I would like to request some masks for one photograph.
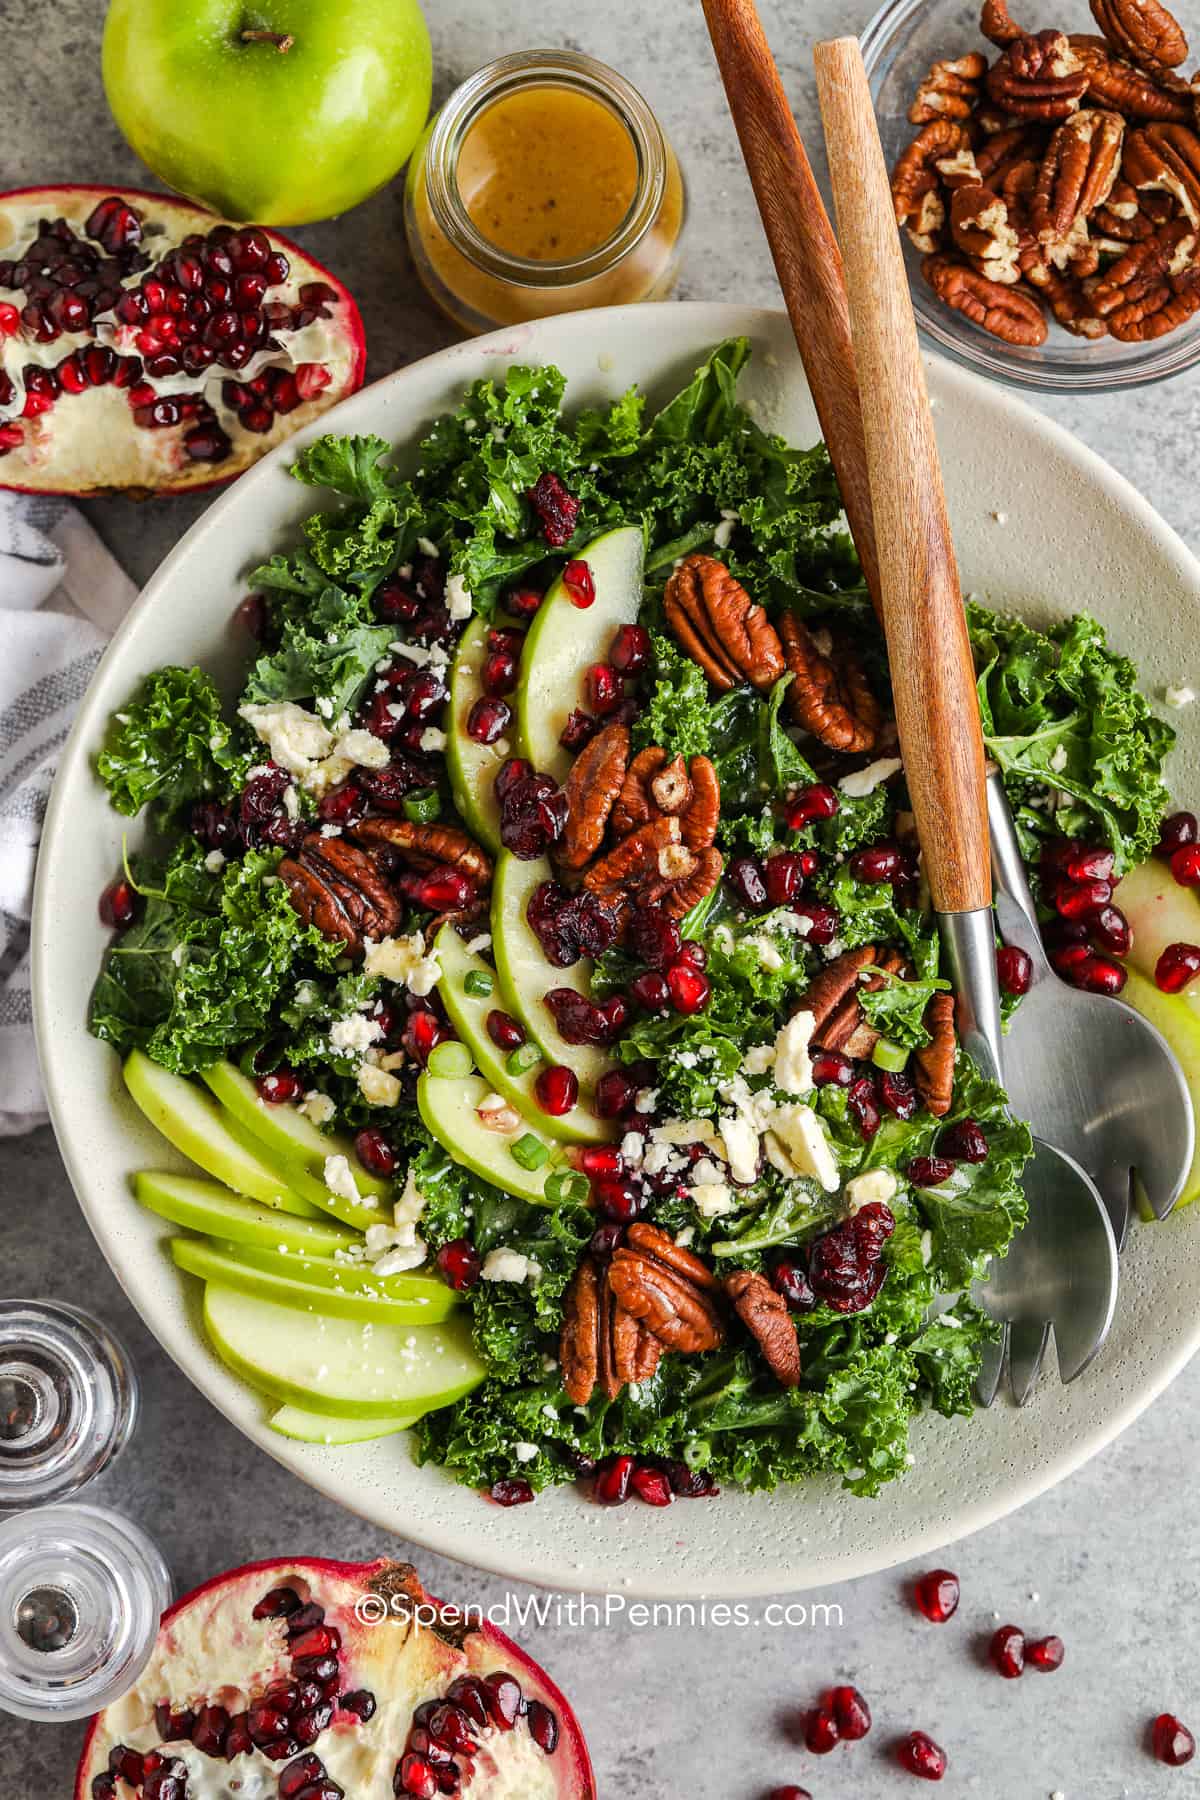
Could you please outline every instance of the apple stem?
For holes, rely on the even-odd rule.
[[[243,43],[270,42],[282,54],[286,54],[294,45],[295,40],[293,34],[278,33],[263,29],[244,29],[240,35]]]

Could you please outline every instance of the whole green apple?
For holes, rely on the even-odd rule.
[[[351,208],[394,177],[409,156],[428,115],[432,78],[430,41],[418,0],[263,0],[250,7],[237,0],[111,0],[103,39],[103,73],[107,96],[116,121],[134,150],[165,183],[231,219],[286,226],[321,219]]]

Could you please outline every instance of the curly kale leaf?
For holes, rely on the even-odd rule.
[[[161,828],[173,822],[196,800],[226,792],[229,772],[239,760],[230,746],[230,730],[221,717],[221,699],[211,678],[199,669],[168,666],[147,676],[132,701],[114,716],[96,766],[114,807],[123,814],[135,815],[149,804],[153,806],[152,821]]]
[[[355,708],[373,677],[376,663],[386,655],[396,627],[377,624],[365,595],[327,585],[308,600],[303,616],[290,626],[277,649],[259,658],[250,672],[243,699],[253,702],[317,699],[328,701],[331,720]]]

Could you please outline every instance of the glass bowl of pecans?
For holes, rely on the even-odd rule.
[[[1042,391],[1109,391],[1165,379],[1200,361],[1200,71],[1194,71],[1184,29],[1159,0],[1058,0],[1043,0],[1038,13],[1011,17],[1005,0],[985,0],[981,8],[961,0],[888,0],[869,25],[862,41],[904,242],[917,321],[931,345],[982,373]]]

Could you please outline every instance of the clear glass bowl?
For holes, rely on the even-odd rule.
[[[1051,392],[1112,392],[1166,379],[1191,367],[1200,359],[1200,313],[1157,341],[1142,344],[1121,342],[1109,336],[1094,341],[1073,337],[1050,318],[1047,340],[1041,347],[1012,346],[986,332],[938,300],[920,273],[921,254],[905,238],[905,253],[918,326],[932,347],[976,371],[1016,385]],[[862,46],[889,168],[919,128],[908,122],[907,112],[917,86],[934,61],[976,50],[997,54],[978,31],[979,0],[888,0],[863,33]],[[1066,31],[1095,32],[1095,24],[1084,0],[1066,0],[1053,14],[1053,25]]]

